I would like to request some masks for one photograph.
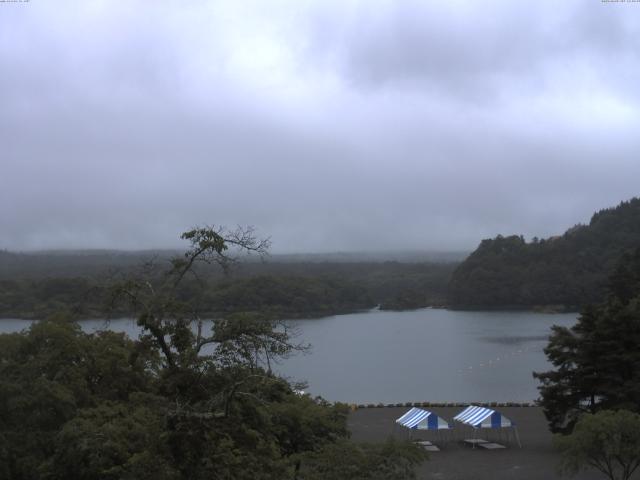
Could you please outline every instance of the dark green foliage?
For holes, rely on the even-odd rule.
[[[198,306],[199,311],[210,316],[241,312],[261,312],[289,318],[315,317],[368,309],[376,305],[370,293],[362,286],[351,281],[330,277],[257,276],[245,279],[206,280],[207,288],[201,292],[202,286],[199,280],[188,278],[182,283],[176,295]],[[44,318],[53,311],[67,310],[77,318],[100,318],[108,312],[105,304],[109,290],[88,279],[60,279],[0,281],[0,315],[11,318]],[[126,315],[133,313],[121,306],[119,311],[111,311],[111,314]],[[193,297],[196,290],[200,297]]]
[[[623,410],[617,411],[601,411],[595,414],[586,414],[578,421],[572,434],[567,436],[556,436],[555,441],[556,447],[563,453],[560,467],[561,472],[573,476],[579,473],[587,467],[592,467],[600,471],[611,480],[628,480],[640,464],[640,415]]]
[[[39,469],[54,478],[97,479],[133,479],[140,478],[175,479],[181,478],[171,461],[167,461],[168,453],[163,437],[165,430],[165,420],[160,411],[144,404],[143,398],[134,397],[127,403],[100,402],[97,407],[80,410],[76,417],[64,424],[54,439],[54,453]]]
[[[328,315],[341,312],[349,312],[373,307],[375,302],[364,288],[348,281],[325,277],[315,278],[280,276],[259,276],[247,279],[221,283],[207,292],[203,300],[206,309],[226,313],[242,311],[257,311],[291,318]]]
[[[355,263],[332,264],[318,263],[235,263],[229,270],[229,276],[224,277],[207,265],[195,265],[198,276],[189,275],[181,281],[175,297],[189,302],[203,315],[211,317],[241,312],[258,312],[282,318],[317,317],[368,309],[378,304],[387,309],[403,309],[446,304],[446,286],[455,264]],[[40,319],[60,310],[68,311],[76,318],[102,318],[109,311],[111,315],[125,316],[134,314],[124,304],[115,309],[107,304],[109,289],[105,287],[115,279],[128,278],[140,272],[118,262],[119,257],[114,257],[114,266],[123,267],[119,274],[106,272],[101,262],[93,270],[90,263],[72,271],[79,276],[67,277],[64,270],[56,263],[49,269],[45,268],[50,257],[34,257],[17,255],[16,265],[31,266],[31,277],[15,279],[9,272],[3,275],[0,267],[0,317]],[[154,284],[161,282],[164,272],[172,266],[184,266],[184,258],[180,257],[172,264],[166,259],[156,259],[148,272]],[[101,268],[102,273],[93,277],[87,275]]]
[[[198,262],[213,262],[223,267],[232,262],[227,245],[260,253],[265,245],[254,239],[250,230],[227,231],[199,228],[184,235],[192,244],[185,256],[175,260],[164,275],[149,277],[142,272],[111,287],[114,303],[126,301],[127,307],[135,311],[144,335],[134,341],[114,332],[85,333],[66,315],[32,324],[27,332],[0,335],[0,476],[14,480],[112,479],[197,480],[203,479],[242,480],[295,478],[301,472],[318,479],[324,455],[333,456],[332,444],[357,453],[361,468],[358,478],[408,478],[414,465],[422,459],[416,452],[393,445],[363,449],[347,443],[346,405],[330,405],[321,399],[298,394],[291,385],[271,372],[270,363],[305,347],[291,343],[286,323],[272,321],[259,314],[238,314],[215,320],[211,331],[205,331],[190,296],[201,300],[206,284],[193,283],[187,290],[181,286]],[[370,463],[378,468],[363,468]]]
[[[603,300],[606,292],[606,279],[612,272],[620,257],[640,245],[640,199],[635,198],[614,208],[603,210],[594,214],[588,226],[579,225],[570,229],[562,236],[527,243],[521,236],[499,236],[492,240],[483,240],[478,248],[453,273],[449,288],[450,304],[458,308],[530,308],[538,306],[554,306],[558,308],[570,309]]]
[[[152,375],[155,358],[151,351],[141,355],[134,355],[135,345],[123,335],[110,332],[94,335],[87,335],[81,332],[78,326],[61,317],[32,325],[28,333],[0,335],[0,434],[4,440],[10,478],[20,479],[39,478],[39,472],[56,453],[57,438],[63,428],[86,409],[91,409],[104,402],[125,401],[134,393],[148,388],[149,379]]]
[[[27,333],[0,336],[0,452],[5,478],[20,479],[51,478],[105,479],[138,478],[184,479],[207,478],[289,478],[293,468],[292,456],[346,437],[346,408],[295,394],[287,383],[256,367],[254,353],[242,354],[243,337],[261,338],[265,329],[254,329],[256,322],[244,322],[219,336],[217,343],[223,347],[214,356],[183,366],[158,367],[159,351],[111,332],[87,335],[66,318],[35,323]],[[186,365],[185,358],[176,364]]]
[[[311,451],[303,455],[303,467],[300,471],[298,478],[302,480],[362,480],[366,479],[389,480],[409,480],[415,478],[415,466],[426,460],[427,454],[423,448],[410,442],[398,442],[391,438],[385,443],[380,445],[356,444],[344,441],[330,444],[317,451]]]
[[[106,291],[105,287],[96,285],[93,281],[87,278],[41,278],[38,279],[0,280],[0,315],[6,318],[11,317],[40,319],[60,311],[67,311],[82,317],[99,316],[102,306],[100,299]]]
[[[555,326],[545,352],[555,369],[548,372],[534,374],[542,383],[540,389],[542,406],[554,432],[569,432],[581,414],[585,412],[593,413],[605,409],[617,409],[622,408],[640,412],[640,310],[640,248],[633,253],[625,255],[612,276],[607,300],[599,305],[585,308],[575,326],[571,328]]]

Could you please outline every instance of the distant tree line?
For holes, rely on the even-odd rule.
[[[407,264],[395,262],[326,264],[322,263],[249,263],[239,262],[226,276],[206,265],[195,268],[196,274],[185,279],[181,284],[178,294],[192,302],[202,314],[212,316],[243,312],[260,312],[282,318],[304,318],[354,312],[380,305],[384,308],[406,309],[445,304],[447,284],[455,264]],[[82,260],[82,267],[56,269],[55,263],[49,264],[50,257],[42,256],[39,263],[28,257],[30,275],[14,278],[7,274],[0,276],[0,317],[31,318],[38,319],[59,311],[67,311],[75,318],[99,318],[104,316],[109,308],[108,285],[125,276],[138,274],[139,268],[120,264],[120,268],[107,267],[101,260],[95,265]],[[151,281],[158,281],[169,266],[168,259],[157,258],[147,264],[154,271],[150,275]],[[112,315],[127,315],[132,313],[121,308],[109,310]],[[73,272],[78,276],[66,276]]]

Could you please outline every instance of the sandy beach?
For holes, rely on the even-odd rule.
[[[496,409],[516,423],[522,445],[520,449],[515,441],[507,442],[504,433],[501,438],[493,431],[490,438],[507,446],[505,449],[495,450],[473,449],[457,439],[446,442],[438,441],[433,432],[418,432],[414,430],[412,437],[429,440],[441,447],[441,451],[430,453],[430,458],[417,469],[419,479],[472,480],[487,480],[520,479],[525,480],[558,479],[562,478],[557,471],[559,456],[554,450],[552,444],[552,434],[548,431],[547,424],[541,409],[537,407],[501,407]],[[396,438],[408,438],[408,430],[400,427],[394,428],[395,420],[407,411],[408,407],[392,407],[388,408],[370,408],[358,409],[349,415],[348,423],[354,441],[369,442],[383,442],[389,435],[394,434]],[[462,408],[460,407],[424,407],[450,421]],[[583,480],[593,480],[606,478],[596,470],[588,470],[574,477]],[[633,478],[640,478],[637,471]]]

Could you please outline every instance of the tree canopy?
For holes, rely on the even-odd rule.
[[[611,480],[628,480],[640,465],[640,415],[624,410],[617,411],[601,411],[595,414],[586,414],[578,421],[572,434],[567,436],[557,436],[554,441],[562,453],[560,468],[562,472],[573,476],[579,473],[586,467],[592,467],[601,472]]]
[[[194,275],[189,275],[181,281],[177,293],[180,298],[196,304],[199,312],[211,318],[236,313],[256,312],[284,318],[312,318],[360,311],[380,305],[384,309],[406,309],[445,304],[447,284],[455,263],[349,262],[307,261],[296,259],[284,261],[279,257],[261,261],[256,258],[242,256],[225,274],[218,266],[199,262],[193,268]],[[107,286],[116,278],[127,278],[140,275],[140,265],[149,264],[144,276],[153,283],[161,282],[170,258],[167,252],[117,252],[109,256],[96,253],[79,254],[67,253],[61,257],[57,254],[9,254],[0,255],[0,317],[11,318],[40,319],[65,309],[76,318],[103,318],[108,314],[131,317],[134,313],[124,304],[118,304],[118,310],[106,311],[105,300],[110,295]],[[132,258],[139,261],[134,267]]]
[[[455,308],[530,308],[540,306],[552,306],[557,309],[571,309],[603,301],[606,295],[607,277],[613,272],[620,257],[640,245],[640,198],[634,198],[613,208],[601,210],[593,215],[588,225],[577,225],[567,230],[564,235],[542,239],[535,238],[528,242],[520,235],[499,236],[494,239],[483,240],[478,247],[453,273],[449,287],[449,302]]]
[[[569,433],[582,413],[593,413],[606,409],[627,409],[633,411],[640,410],[640,304],[640,248],[624,256],[609,281],[607,300],[599,305],[586,307],[575,325],[570,328],[554,326],[545,353],[554,367],[551,371],[533,374],[540,380],[541,403],[553,431]]]
[[[348,444],[347,407],[297,393],[296,387],[273,373],[270,363],[305,347],[292,341],[286,324],[255,313],[216,319],[209,332],[196,307],[180,288],[183,282],[192,275],[197,262],[213,262],[225,269],[234,260],[232,248],[262,254],[267,244],[254,238],[252,230],[229,231],[201,227],[183,235],[191,247],[159,277],[143,268],[138,275],[116,283],[110,288],[114,305],[124,301],[137,311],[137,323],[144,330],[139,339],[129,339],[123,334],[107,331],[87,334],[64,314],[38,322],[22,333],[0,335],[0,477],[18,480],[53,479],[253,479],[316,478],[335,453],[334,444],[358,453],[361,462],[342,473],[337,469],[334,478],[376,478],[370,467],[381,456],[381,450]],[[411,445],[393,444],[384,466],[390,472],[408,472],[425,457]],[[202,293],[196,287],[189,295],[197,297]]]

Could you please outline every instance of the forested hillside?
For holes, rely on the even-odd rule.
[[[620,204],[616,207],[602,210],[593,215],[588,225],[576,225],[561,236],[527,241],[521,236],[499,236],[494,239],[483,240],[477,249],[454,271],[449,286],[449,304],[455,308],[529,308],[540,307],[562,309],[571,309],[590,303],[601,302],[604,296],[607,278],[623,254],[640,245],[640,198],[634,198]]]
[[[206,265],[197,267],[197,276],[186,279],[180,293],[203,316],[213,316],[242,312],[260,312],[283,318],[315,317],[368,309],[377,305],[390,309],[405,309],[444,304],[446,300],[446,287],[456,263],[346,262],[279,261],[242,261],[232,266],[227,275]],[[109,285],[122,276],[135,275],[142,269],[154,268],[156,278],[169,267],[169,252],[93,252],[22,254],[0,251],[0,318],[42,318],[59,311],[67,311],[76,318],[98,318],[107,315],[128,315],[133,312],[111,310],[109,302]],[[192,293],[197,290],[201,292],[197,297]]]

